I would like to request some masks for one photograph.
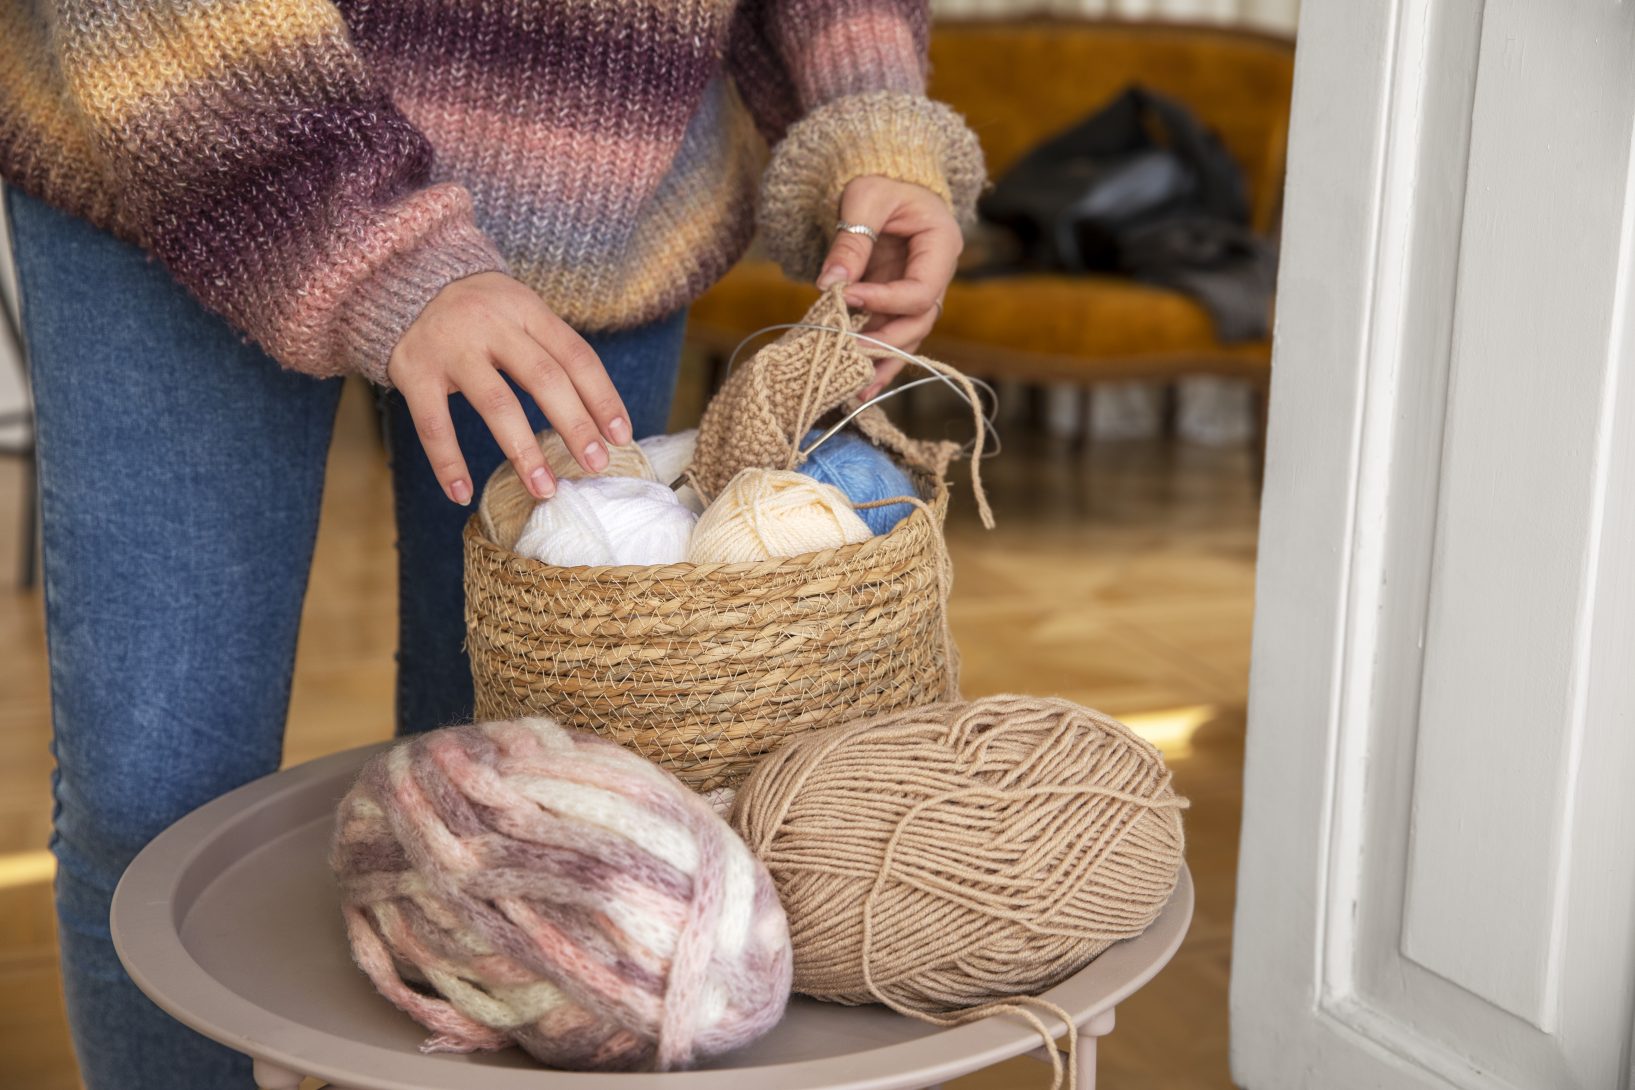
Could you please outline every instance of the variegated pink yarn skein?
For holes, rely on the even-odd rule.
[[[790,989],[791,953],[787,922],[766,870],[706,803],[667,772],[611,742],[538,718],[455,727],[413,737],[371,760],[339,808],[331,854],[354,958],[382,994],[433,1032],[425,1051],[477,1051],[517,1044],[546,1065],[579,1070],[678,1069],[750,1042],[779,1021]]]

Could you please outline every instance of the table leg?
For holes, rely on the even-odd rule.
[[[253,1076],[258,1090],[298,1090],[305,1076],[262,1060],[256,1059],[253,1064]]]
[[[1099,1014],[1080,1027],[1077,1043],[1077,1061],[1076,1082],[1077,1090],[1095,1090],[1096,1084],[1098,1043],[1100,1038],[1111,1032],[1115,1023],[1115,1009],[1110,1009]]]

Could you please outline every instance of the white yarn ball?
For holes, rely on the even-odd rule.
[[[657,481],[668,484],[679,478],[692,461],[698,438],[698,429],[694,428],[667,435],[656,435],[640,440],[638,444],[651,466]]]
[[[594,477],[559,480],[554,497],[537,503],[515,545],[514,552],[557,566],[667,565],[685,561],[696,515],[683,506],[674,492],[662,483],[631,477]]]
[[[739,563],[802,555],[869,540],[873,535],[841,490],[799,473],[750,467],[738,472],[698,520],[687,559],[697,563]]]

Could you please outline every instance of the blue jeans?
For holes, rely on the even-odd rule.
[[[247,1061],[171,1020],[139,993],[115,958],[108,922],[111,895],[124,868],[146,843],[175,820],[216,796],[276,769],[280,758],[298,626],[317,525],[327,452],[341,386],[285,371],[195,302],[140,250],[14,191],[8,199],[36,403],[55,758],[53,847],[64,987],[82,1075],[89,1090],[226,1090],[253,1085]],[[400,397],[383,397],[399,542],[401,624],[396,712],[399,731],[421,730],[470,717],[473,697],[464,651],[461,527],[470,512],[447,501],[430,470]],[[590,338],[625,400],[636,436],[663,431],[676,377],[684,315],[678,315],[637,330]],[[450,408],[474,480],[481,483],[503,458],[476,413],[458,396]],[[536,429],[544,419],[524,396]]]

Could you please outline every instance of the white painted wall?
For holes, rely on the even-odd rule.
[[[1628,1090],[1635,1001],[1635,669],[1635,280],[1635,8],[1593,0],[1307,0],[1297,72],[1258,585],[1232,992],[1233,1073],[1246,1090]]]

